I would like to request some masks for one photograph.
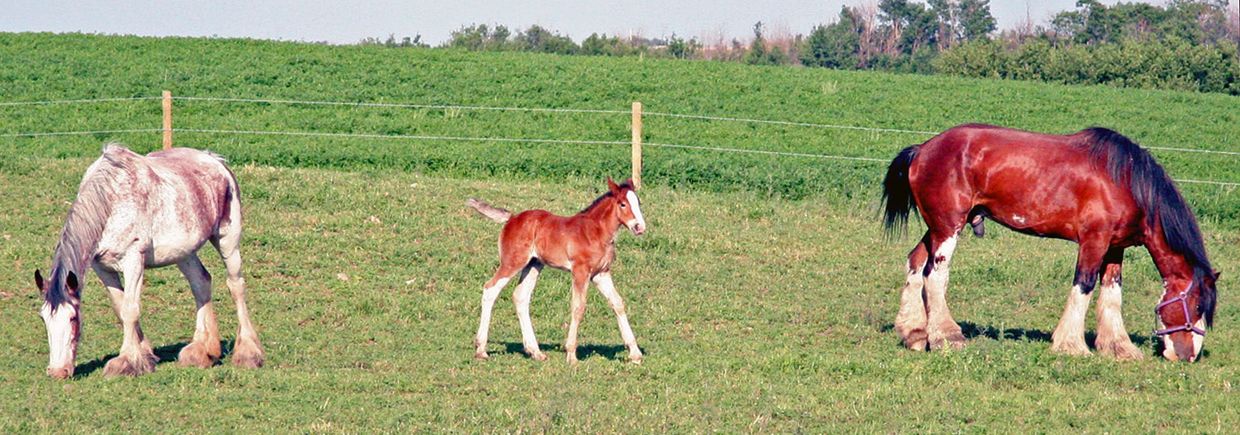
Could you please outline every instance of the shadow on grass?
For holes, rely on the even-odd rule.
[[[985,337],[996,340],[1017,340],[1047,342],[1052,342],[1052,332],[1036,329],[1012,328],[1002,329],[986,325],[979,325],[969,322],[959,322],[963,333],[969,340],[978,337]],[[1150,337],[1146,335],[1129,334],[1129,338],[1135,346],[1144,346],[1150,344]],[[1087,343],[1093,346],[1096,336],[1096,332],[1086,332],[1085,337]]]
[[[600,345],[593,344],[589,345],[579,345],[577,352],[579,360],[584,360],[592,357],[597,356],[611,360],[627,360],[627,348],[623,345]],[[504,345],[505,353],[517,354],[525,357],[524,347],[522,343],[514,342],[506,342]],[[564,352],[563,346],[559,344],[550,345],[539,343],[539,349],[545,353],[549,351]],[[649,356],[647,348],[642,348],[643,355]]]
[[[157,365],[174,362],[176,360],[179,353],[184,347],[188,346],[189,342],[182,342],[161,346],[153,349],[154,354],[159,358]],[[112,353],[83,364],[77,367],[74,372],[74,378],[79,379],[84,378],[96,371],[103,368],[109,360],[120,354]],[[222,352],[221,361],[226,358],[231,354],[236,340],[223,340],[221,343]],[[221,362],[217,362],[217,366]]]

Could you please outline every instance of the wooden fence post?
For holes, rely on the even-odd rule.
[[[635,188],[640,188],[641,184],[642,154],[641,148],[642,138],[642,103],[635,100],[632,104],[632,178]]]
[[[164,90],[162,94],[163,124],[163,149],[167,150],[172,148],[172,96],[170,91]]]

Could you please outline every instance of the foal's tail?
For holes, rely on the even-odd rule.
[[[884,182],[884,186],[882,201],[885,202],[884,224],[889,236],[898,228],[902,231],[906,231],[910,211],[916,213],[916,205],[912,195],[909,179],[909,168],[919,149],[919,145],[914,145],[901,150],[893,160],[888,169]]]
[[[498,223],[505,223],[511,218],[512,213],[507,210],[493,206],[485,202],[470,197],[466,202],[469,207],[474,208],[477,212],[490,219]]]

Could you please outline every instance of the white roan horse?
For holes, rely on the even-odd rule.
[[[87,169],[64,225],[53,259],[49,282],[36,270],[35,281],[45,301],[40,312],[47,328],[50,353],[47,374],[59,379],[72,376],[80,332],[81,279],[88,264],[106,287],[125,334],[119,355],[106,362],[104,376],[128,375],[134,376],[152,372],[158,359],[139,325],[140,300],[145,268],[176,264],[189,282],[197,307],[196,329],[192,341],[179,352],[178,360],[183,366],[211,367],[221,358],[221,344],[211,300],[211,278],[195,252],[209,240],[224,259],[228,273],[227,284],[236,303],[240,326],[231,357],[236,366],[254,368],[263,365],[264,353],[248,313],[239,247],[241,234],[241,207],[235,178],[219,155],[185,148],[158,151],[144,157],[116,144],[105,144],[102,156]]]

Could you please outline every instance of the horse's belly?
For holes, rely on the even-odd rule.
[[[182,232],[176,232],[172,234],[164,234],[154,240],[145,261],[147,267],[158,267],[177,263],[196,252],[203,244],[205,237]]]

